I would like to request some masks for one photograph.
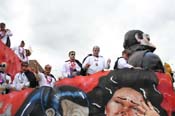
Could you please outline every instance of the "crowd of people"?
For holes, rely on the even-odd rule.
[[[22,39],[19,45],[20,46],[18,46],[11,48],[10,44],[10,37],[12,36],[12,32],[8,29],[6,28],[6,24],[4,23],[0,23],[0,39],[4,45],[5,44],[8,47],[12,49],[14,52],[18,57],[21,62],[21,70],[15,75],[13,81],[11,76],[6,72],[8,65],[5,61],[0,64],[0,76],[1,88],[0,93],[5,94],[7,93],[11,90],[22,90],[29,87],[35,88],[34,87],[48,86],[53,87],[56,80],[56,78],[51,74],[50,74],[52,67],[52,66],[48,64],[44,68],[44,72],[40,72],[38,69],[37,65],[34,65],[34,67],[29,67],[29,57],[31,54],[30,50],[26,49],[25,48],[25,43]],[[104,57],[99,55],[100,50],[100,46],[94,46],[93,49],[93,53],[84,59],[84,62],[82,63],[78,60],[75,59],[75,51],[70,51],[68,54],[70,59],[66,61],[65,62],[62,69],[62,77],[65,77],[72,78],[79,75],[89,75],[95,73],[99,71],[103,71],[105,69],[109,69],[111,60],[109,58],[106,64]],[[32,70],[29,69],[34,69]]]
[[[70,51],[68,55],[69,55],[69,60],[65,61],[65,63],[62,68],[62,76],[65,77],[71,78],[77,76],[77,75],[81,75],[85,76],[86,75],[90,75],[100,71],[104,71],[104,69],[109,69],[110,67],[111,59],[107,59],[109,60],[105,61],[104,57],[99,55],[100,49],[100,47],[98,46],[94,46],[92,49],[92,54],[90,54],[84,58],[83,62],[81,63],[79,60],[75,59],[75,53],[77,52],[73,51]]]
[[[50,65],[46,65],[45,68],[45,72],[38,72],[37,65],[34,66],[35,71],[30,71],[28,65],[29,65],[29,56],[31,55],[31,51],[27,49],[25,49],[25,42],[22,40],[18,46],[11,48],[14,52],[19,58],[21,62],[21,68],[22,66],[21,72],[17,73],[15,76],[13,81],[9,80],[7,84],[11,84],[11,86],[6,87],[8,88],[10,87],[17,90],[20,90],[26,87],[34,87],[38,85],[39,86],[44,86],[44,85],[53,87],[56,80],[54,76],[50,75],[51,69],[52,68]],[[92,53],[87,55],[83,60],[83,62],[81,62],[75,58],[76,53],[75,51],[71,51],[68,53],[69,59],[65,61],[64,65],[62,67],[61,73],[63,78],[72,78],[79,75],[85,76],[86,75],[90,75],[100,71],[104,71],[105,69],[109,69],[111,66],[111,59],[105,60],[104,56],[99,55],[100,51],[100,47],[96,45],[92,47]],[[123,49],[121,57],[118,57],[113,68],[114,69],[133,68],[137,69],[141,69],[141,67],[135,67],[132,65],[128,63],[128,59],[132,52],[128,49]],[[9,47],[10,47],[10,36],[12,36],[12,31],[11,33],[10,29],[6,29],[6,27],[5,23],[0,23],[0,38],[3,43]],[[144,44],[149,44],[153,45],[149,42],[150,38],[148,34],[143,34],[144,39],[139,39],[139,35],[137,33],[135,39],[141,44],[146,45]],[[1,64],[1,68],[2,70],[3,68],[2,66],[7,67],[7,64]],[[31,75],[31,74],[26,73],[26,71],[31,72],[32,76]],[[4,69],[1,72],[5,73]],[[29,77],[27,76],[27,74],[29,75]],[[32,78],[33,79],[29,79],[30,76],[30,78]],[[35,80],[36,82],[33,81]]]
[[[22,90],[26,88],[33,88],[45,86],[54,87],[54,83],[58,80],[51,74],[52,66],[48,64],[44,66],[44,70],[43,72],[39,71],[37,64],[34,64],[34,67],[32,67],[32,71],[30,66],[29,65],[29,57],[31,54],[30,50],[24,48],[26,43],[22,40],[19,45],[19,46],[12,48],[11,48],[14,52],[19,58],[21,62],[21,68],[20,72],[17,72],[13,79],[13,81],[11,76],[7,73],[6,68],[7,70],[8,64],[5,62],[1,62],[0,65],[0,93],[2,94],[6,94],[10,92],[11,91],[18,91]],[[92,47],[92,53],[87,55],[83,60],[81,63],[77,58],[76,60],[76,51],[71,50],[68,54],[69,59],[65,61],[63,66],[62,67],[61,73],[63,78],[73,78],[80,75],[83,76],[91,75],[100,71],[103,71],[107,69],[110,69],[111,65],[111,60],[110,58],[106,60],[103,56],[100,55],[100,47],[96,45]],[[139,93],[140,90],[136,91],[135,90],[124,85],[122,89],[122,87],[117,90],[115,89],[114,94],[106,105],[105,112],[108,116],[110,116],[114,114],[123,114],[127,113],[120,107],[120,103],[121,104],[127,105],[127,107],[132,107],[132,111],[133,115],[138,114],[143,115],[142,114],[149,116],[151,115],[145,113],[149,113],[152,115],[159,116],[159,114],[154,110],[153,106],[150,101],[144,102],[143,102],[145,98],[143,98],[142,94]],[[128,60],[133,51],[125,48],[121,53],[121,57],[118,57],[113,67],[113,69],[118,71],[118,69],[135,69],[139,70],[143,68],[144,67],[133,65],[129,63],[128,64]],[[3,44],[10,48],[10,36],[12,36],[12,32],[8,29],[6,29],[6,27],[5,23],[0,23],[0,38]],[[150,42],[150,38],[148,34],[144,34],[142,35],[143,39],[140,39],[139,34],[135,34],[136,41],[140,44],[143,45],[147,45],[152,46],[153,49],[157,48],[151,43]],[[114,113],[116,109],[110,108],[114,106],[122,109],[122,111],[117,111],[117,113]],[[126,78],[126,74],[122,73],[124,76],[122,76]],[[123,96],[128,96],[127,98],[123,98]],[[142,107],[138,107],[138,103],[140,106]],[[111,80],[109,81],[116,82],[112,80]],[[134,85],[134,82],[131,84]],[[98,87],[97,91],[99,92]],[[112,90],[113,88],[109,89]],[[102,89],[104,89],[103,86]]]
[[[11,49],[17,56],[19,59],[21,63],[21,67],[20,71],[15,74],[14,78],[12,78],[10,74],[7,71],[8,66],[7,62],[3,61],[4,62],[0,62],[0,93],[2,94],[6,94],[10,92],[11,91],[18,90],[16,91],[22,90],[29,87],[32,88],[44,86],[48,86],[53,87],[56,80],[56,78],[51,74],[51,70],[52,68],[48,63],[44,68],[44,72],[40,72],[36,64],[35,63],[34,67],[29,67],[29,56],[31,55],[31,51],[30,50],[25,48],[25,43],[22,39],[21,41],[19,45],[20,46],[13,47],[12,49],[11,45],[10,38],[13,34],[12,34],[11,30],[6,28],[6,24],[2,22],[1,24],[0,22],[0,39],[4,45],[5,45]]]
[[[50,73],[51,71],[51,67],[50,65],[46,65],[44,71],[45,72],[41,72],[37,70],[39,69],[35,69],[35,71],[31,71],[27,62],[22,62],[21,64],[21,68],[20,72],[16,73],[13,80],[12,79],[12,78],[6,71],[8,64],[4,62],[3,61],[0,65],[0,93],[2,94],[6,94],[10,92],[11,91],[18,90],[16,91],[22,90],[29,87],[32,88],[38,87],[45,86],[53,87],[54,86],[54,82],[56,82],[56,80],[54,76]]]
[[[10,31],[11,30],[6,28],[6,24],[2,22],[1,24],[0,22],[0,38],[3,43],[8,47],[12,49],[16,55],[17,55],[21,62],[21,71],[19,72],[15,75],[13,81],[12,79],[5,69],[6,69],[8,65],[6,62],[2,62],[0,66],[1,70],[0,75],[0,79],[2,88],[1,93],[6,94],[4,93],[8,93],[11,90],[21,90],[25,88],[32,87],[50,86],[53,87],[56,80],[56,78],[51,74],[50,74],[52,66],[48,64],[47,66],[46,64],[44,72],[39,72],[37,65],[33,65],[35,66],[31,68],[35,70],[31,70],[30,71],[31,67],[29,67],[29,56],[31,55],[31,51],[27,49],[25,49],[25,43],[22,39],[19,45],[20,46],[18,46],[11,48],[10,44],[10,37],[14,34]],[[75,51],[71,51],[68,53],[69,59],[65,61],[64,65],[62,67],[61,73],[63,78],[72,78],[79,75],[85,76],[86,75],[90,75],[100,71],[104,71],[105,69],[109,69],[111,64],[111,59],[105,60],[105,58],[99,54],[100,52],[100,47],[96,45],[92,47],[92,53],[87,56],[83,59],[83,62],[81,62],[75,58],[76,53]],[[127,49],[122,52],[122,57],[119,58],[122,58],[118,61],[119,68],[131,68],[134,66],[129,65],[127,62],[127,57],[129,57],[130,56],[126,53]],[[115,64],[114,69],[117,69],[115,68],[117,64]]]

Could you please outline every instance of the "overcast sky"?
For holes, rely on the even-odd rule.
[[[13,33],[13,37],[11,37],[12,47],[18,45],[22,39],[26,42],[26,48],[31,47],[33,51],[30,59],[35,59],[39,61],[41,65],[50,64],[53,66],[53,72],[56,76],[60,74],[60,70],[65,60],[68,60],[68,53],[71,49],[76,51],[76,58],[81,61],[87,54],[92,52],[92,48],[94,45],[98,45],[102,48],[100,54],[106,58],[111,58],[112,62],[112,68],[115,61],[121,54],[123,47],[124,34],[129,30],[134,29],[139,29],[146,33],[150,34],[151,38],[151,42],[157,46],[155,53],[160,56],[163,62],[167,62],[172,65],[174,70],[175,64],[175,16],[175,0],[0,0],[0,22],[5,22],[7,26]]]

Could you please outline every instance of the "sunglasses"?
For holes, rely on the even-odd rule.
[[[23,67],[28,67],[28,65],[20,65]]]
[[[5,67],[7,65],[3,64],[0,64],[0,67]]]

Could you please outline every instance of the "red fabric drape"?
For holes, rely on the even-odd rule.
[[[16,73],[20,71],[21,67],[21,65],[20,60],[17,56],[13,51],[11,48],[9,48],[0,41],[0,63],[2,62],[6,62],[8,66],[7,69],[7,73],[9,73],[12,77],[12,81]]]

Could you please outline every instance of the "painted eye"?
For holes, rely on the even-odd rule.
[[[139,109],[135,107],[134,107],[131,109],[138,111]]]
[[[120,103],[120,102],[116,100],[115,103]]]
[[[115,103],[122,106],[124,105],[120,102],[116,100]]]

